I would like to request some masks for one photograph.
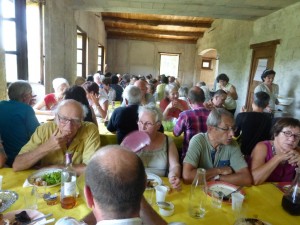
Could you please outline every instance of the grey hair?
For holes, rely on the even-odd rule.
[[[55,78],[52,82],[54,90],[56,91],[61,85],[66,84],[69,88],[69,84],[68,81],[64,78]]]
[[[138,104],[138,106],[141,102],[142,96],[141,90],[137,87],[133,85],[129,85],[124,89],[123,94],[123,98],[128,100],[128,104]]]
[[[218,126],[222,121],[222,116],[226,116],[231,118],[234,119],[232,113],[223,108],[216,108],[212,110],[209,115],[206,122],[207,126]]]
[[[144,112],[150,112],[153,116],[154,114],[155,120],[155,122],[162,122],[163,116],[161,110],[157,107],[156,106],[154,103],[150,103],[144,106],[140,106],[138,112],[140,118],[140,115]]]
[[[165,91],[165,97],[168,97],[169,93],[174,90],[178,91],[178,89],[179,89],[177,85],[173,84],[168,84],[167,86],[166,84]]]
[[[60,111],[60,109],[64,106],[71,104],[75,104],[79,106],[82,110],[81,115],[82,113],[82,121],[85,118],[88,113],[88,110],[86,106],[77,101],[73,99],[64,99],[66,100],[62,100],[55,109],[54,112],[56,116]]]
[[[24,95],[32,93],[32,88],[30,84],[26,81],[22,80],[18,80],[18,81],[11,83],[8,88],[8,95],[10,100],[13,100],[22,102],[23,100]]]

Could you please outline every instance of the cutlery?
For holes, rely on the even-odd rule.
[[[238,187],[237,189],[226,195],[224,195],[223,200],[228,201],[230,199],[231,195],[232,194],[237,192],[243,188],[243,186]]]
[[[44,216],[34,219],[29,222],[25,223],[22,223],[22,225],[27,225],[35,223],[49,217],[53,215],[51,212],[50,214],[48,214]]]

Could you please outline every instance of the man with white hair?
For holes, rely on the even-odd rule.
[[[74,100],[70,99],[68,100],[63,100],[58,106],[55,112],[55,121],[46,123],[36,129],[36,130],[27,144],[23,147],[13,163],[13,169],[16,171],[26,170],[34,166],[44,167],[49,166],[64,167],[64,160],[66,151],[73,153],[72,159],[74,168],[79,175],[85,168],[86,163],[87,164],[91,157],[100,146],[100,138],[98,130],[95,124],[88,122],[82,122],[88,110],[80,103]]]
[[[116,132],[117,134],[118,143],[120,144],[126,135],[135,130],[138,130],[137,120],[138,118],[138,108],[141,102],[141,100],[142,96],[141,91],[138,87],[132,85],[128,85],[125,89],[123,93],[123,98],[126,104],[126,106],[122,106],[115,109],[112,114],[108,124],[107,129],[111,132]]]
[[[4,100],[0,102],[0,135],[2,139],[3,143],[4,150],[7,156],[6,165],[11,167],[14,160],[23,146],[26,144],[35,130],[39,125],[39,123],[35,115],[34,111],[30,105],[32,101],[32,86],[26,81],[20,80],[9,84],[8,91],[9,101]]]

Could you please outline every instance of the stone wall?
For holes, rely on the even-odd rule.
[[[151,42],[128,40],[124,40],[110,39],[108,41],[107,54],[107,58],[108,70],[115,73],[125,73],[145,75],[150,74],[154,75],[156,78],[159,74],[160,58],[160,52],[169,53],[175,53],[180,54],[180,58],[178,78],[181,83],[188,86],[192,86],[193,81],[195,64],[196,46],[193,44],[182,44],[162,42]]]
[[[205,33],[204,37],[198,43],[198,53],[206,49],[213,48],[217,50],[219,57],[219,73],[226,73],[230,77],[230,82],[236,86],[239,95],[238,104],[238,110],[245,104],[250,71],[250,67],[252,51],[249,47],[252,44],[264,42],[279,39],[281,40],[281,44],[277,46],[276,52],[274,69],[277,73],[275,77],[275,83],[279,84],[280,88],[279,94],[285,96],[295,97],[296,102],[300,100],[300,86],[298,81],[300,77],[300,44],[299,40],[300,36],[300,21],[297,19],[300,8],[300,3],[298,3],[274,13],[268,16],[257,20],[253,22],[230,20],[216,20],[212,25],[213,31]],[[282,109],[292,112],[295,104],[288,109]],[[299,93],[298,96],[294,93]]]

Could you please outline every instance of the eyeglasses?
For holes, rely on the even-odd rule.
[[[138,121],[137,120],[137,124],[143,126],[147,127],[146,128],[152,127],[156,124],[154,123],[148,122]]]
[[[281,133],[283,133],[285,137],[292,137],[293,136],[296,140],[300,140],[300,134],[299,133],[297,134],[292,133],[294,132],[288,131],[281,131]]]
[[[64,125],[65,125],[69,122],[73,125],[80,125],[82,121],[79,119],[70,119],[63,117],[58,114],[57,114],[59,122]]]
[[[236,131],[236,127],[228,127],[224,128],[216,126],[213,126],[223,131],[228,132],[230,131],[235,132]]]

